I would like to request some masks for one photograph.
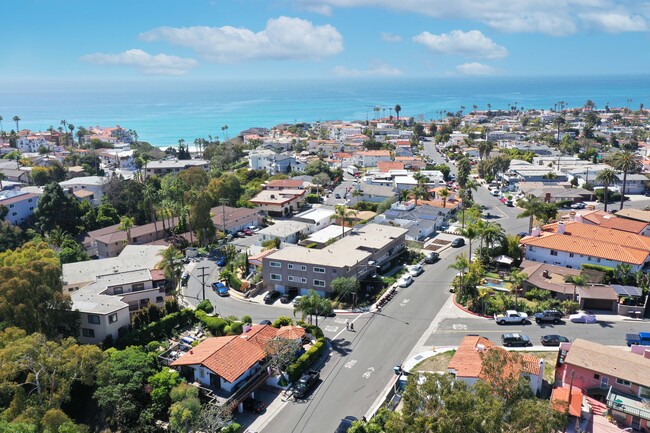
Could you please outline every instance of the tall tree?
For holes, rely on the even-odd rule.
[[[615,168],[623,172],[623,177],[621,194],[620,209],[623,209],[624,202],[625,198],[627,178],[628,173],[636,173],[642,168],[641,157],[632,151],[626,150],[622,151],[619,151],[612,155],[611,160],[611,165]]]
[[[43,193],[40,198],[34,214],[35,216],[36,227],[43,233],[49,232],[57,227],[75,236],[78,232],[80,212],[79,211],[79,202],[64,192],[59,184],[53,182],[46,186]]]
[[[473,240],[479,236],[479,232],[477,227],[475,223],[471,223],[466,225],[464,229],[459,230],[459,234],[467,238],[469,242],[469,258],[472,254],[472,244]]]
[[[460,282],[462,286],[463,283],[463,278],[465,273],[469,266],[469,262],[467,258],[464,254],[457,255],[455,260],[452,264],[448,266],[448,268],[457,270],[461,273],[461,277]]]
[[[18,133],[20,132],[19,123],[21,120],[21,118],[19,116],[15,115],[12,120],[16,123],[16,133]]]
[[[575,303],[577,292],[577,287],[585,287],[588,285],[588,281],[584,275],[570,275],[565,278],[565,282],[572,284],[573,284],[574,288],[572,297],[572,301],[574,301]]]
[[[443,203],[443,208],[446,208],[447,199],[449,198],[451,194],[449,190],[446,188],[442,188],[442,189],[437,192],[439,193],[437,193],[440,199],[442,199]]]
[[[604,211],[607,212],[608,204],[608,190],[610,185],[619,182],[620,180],[614,169],[606,168],[598,173],[595,179],[597,182],[602,183],[604,188],[603,193]]]
[[[175,290],[178,284],[183,268],[182,260],[183,256],[180,251],[176,250],[174,246],[170,246],[160,253],[162,259],[158,266],[162,270],[169,287]]]
[[[515,295],[515,309],[519,308],[518,307],[518,294],[522,287],[524,281],[528,280],[528,275],[519,269],[515,268],[510,271],[510,278],[512,285],[512,290]]]
[[[337,219],[342,228],[342,237],[346,236],[345,235],[345,229],[346,223],[349,224],[352,222],[352,217],[356,216],[356,211],[351,209],[346,208],[344,205],[336,205],[335,209],[335,213],[332,217],[332,219]]]
[[[525,210],[516,216],[519,218],[524,218],[529,217],[529,222],[528,233],[532,232],[534,218],[538,218],[541,214],[544,203],[541,199],[533,195],[529,195],[525,200],[521,199],[517,205],[521,207]]]
[[[396,113],[397,120],[399,123],[399,118],[401,110],[402,112],[402,108],[398,103],[394,108],[394,109]]]
[[[120,218],[119,230],[124,231],[126,232],[127,238],[126,244],[129,245],[132,243],[131,232],[131,230],[134,225],[134,219],[130,217],[126,216],[124,216]]]

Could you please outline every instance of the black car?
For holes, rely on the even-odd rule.
[[[243,408],[248,411],[256,413],[260,413],[264,411],[265,409],[265,404],[262,402],[258,400],[251,397],[247,398],[243,401]]]
[[[339,425],[335,431],[335,433],[346,433],[352,425],[353,421],[357,421],[357,418],[352,416],[346,416],[346,417],[342,419]]]
[[[436,262],[439,258],[439,254],[436,252],[428,252],[425,257],[424,263],[431,264]]]
[[[286,304],[290,303],[294,297],[294,295],[288,293],[284,293],[280,298],[281,303]]]
[[[461,247],[465,245],[465,242],[463,238],[455,238],[451,243],[451,247],[456,248]]]
[[[272,325],[272,322],[269,320],[265,319],[265,320],[260,321],[260,325]]]
[[[559,346],[561,343],[565,342],[567,343],[571,341],[566,337],[559,335],[545,335],[540,338],[540,341],[543,346]]]
[[[558,324],[563,316],[561,312],[557,310],[544,310],[543,312],[535,313],[534,315],[535,321],[539,324],[543,322],[551,322],[555,324]]]
[[[522,334],[516,333],[506,333],[501,335],[502,344],[507,347],[516,346],[521,346],[525,347],[527,346],[531,346],[532,344],[528,336]]]
[[[271,290],[265,295],[263,299],[266,305],[267,304],[271,304],[275,302],[281,295],[280,292],[279,292],[275,290]]]

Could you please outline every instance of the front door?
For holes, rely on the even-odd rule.
[[[608,388],[608,377],[601,377],[601,382],[600,387],[603,388]]]
[[[209,373],[210,381],[210,387],[217,390],[221,388],[220,385],[220,381],[218,376],[212,373]]]
[[[637,416],[633,416],[632,418],[631,427],[636,430],[640,430],[641,428],[641,418]]]

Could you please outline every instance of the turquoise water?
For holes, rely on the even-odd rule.
[[[558,101],[565,101],[570,106],[581,106],[589,98],[602,108],[608,101],[611,106],[626,106],[631,98],[630,108],[637,109],[640,102],[650,108],[650,77],[626,76],[622,77],[576,77],[556,78],[424,79],[297,81],[227,81],[190,81],[74,82],[0,82],[0,110],[5,131],[16,127],[10,119],[15,115],[21,116],[20,127],[43,131],[51,125],[57,129],[62,118],[76,125],[118,125],[137,130],[140,138],[158,146],[174,145],[181,137],[190,143],[196,138],[212,135],[223,138],[221,126],[226,125],[231,136],[244,129],[254,126],[270,127],[279,123],[310,122],[338,119],[349,120],[362,120],[375,118],[374,106],[383,106],[386,117],[397,103],[402,107],[402,116],[422,116],[426,119],[439,118],[441,110],[457,111],[463,104],[469,112],[474,104],[484,111],[490,103],[493,110],[506,108],[516,102],[519,107],[549,109]]]

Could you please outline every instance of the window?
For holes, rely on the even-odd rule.
[[[306,269],[308,268],[304,265],[300,265],[288,264],[288,269],[304,271],[308,270]]]
[[[528,250],[529,252],[533,252],[535,251],[534,246],[530,245],[528,246]]]
[[[132,292],[140,291],[144,290],[144,283],[137,283],[132,285]]]
[[[320,280],[314,279],[313,281],[313,285],[317,287],[325,287],[326,284],[324,280]]]
[[[557,256],[558,254],[559,253],[555,250],[551,250],[550,253],[551,256]]]
[[[600,375],[598,374],[594,374],[594,379],[600,380],[598,379],[600,379]]]
[[[289,282],[293,282],[294,280],[294,276],[288,276],[288,280]],[[291,266],[290,264],[289,266]]]
[[[276,281],[282,281],[282,276],[279,274],[270,274],[270,276],[271,280]]]
[[[87,317],[88,321],[88,323],[93,324],[100,324],[100,320],[98,315],[93,315],[89,314]]]
[[[292,270],[294,269],[294,265],[292,264],[288,264],[287,267],[288,269]]]
[[[588,261],[592,261],[592,257],[590,256],[588,256]]]
[[[270,263],[271,268],[272,267],[277,268],[281,268],[281,264],[280,262],[272,261]]]
[[[650,399],[650,388],[648,387],[640,386],[639,392],[639,396],[642,398]]]
[[[82,335],[85,337],[94,338],[95,336],[94,329],[82,328]]]
[[[116,295],[123,294],[123,287],[121,286],[117,286],[113,288],[113,293]]]
[[[574,253],[569,253],[569,257],[572,258],[574,257]]]
[[[108,320],[109,324],[116,322],[118,319],[117,313],[113,313],[108,316]]]
[[[147,297],[146,299],[141,299],[139,302],[139,308],[146,308],[150,301]]]
[[[136,243],[138,240],[137,236],[136,238],[135,236],[133,239],[132,237],[132,242]]]
[[[158,303],[162,303],[164,300],[165,299],[161,296],[157,296],[156,298],[156,302]]]
[[[631,385],[631,383],[629,381],[617,378],[616,381],[617,384],[622,385],[628,387],[632,386]]]
[[[313,270],[315,273],[324,273],[326,272],[325,268],[319,267],[314,267]]]

